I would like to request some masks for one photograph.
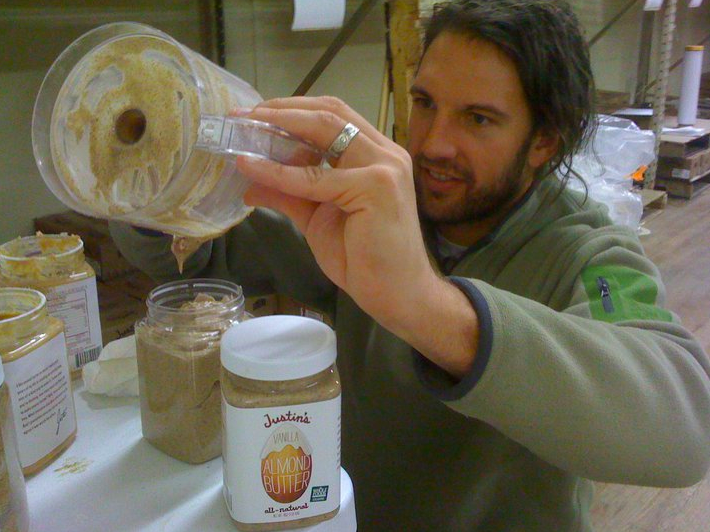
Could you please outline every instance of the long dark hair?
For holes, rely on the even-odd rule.
[[[450,32],[476,39],[483,39],[496,45],[514,61],[533,119],[533,131],[547,132],[559,135],[559,145],[557,151],[546,165],[539,169],[538,177],[558,170],[562,171],[564,184],[569,178],[573,154],[591,138],[595,130],[594,109],[594,86],[589,57],[589,51],[578,21],[568,4],[557,0],[457,0],[435,5],[430,18],[423,21],[425,33],[423,47],[424,53],[441,32]]]

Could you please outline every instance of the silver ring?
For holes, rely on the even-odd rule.
[[[359,128],[351,123],[347,123],[331,144],[326,152],[326,156],[330,159],[338,159],[345,151],[353,139],[357,136],[360,131]]]

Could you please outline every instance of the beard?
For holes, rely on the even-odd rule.
[[[516,153],[513,159],[490,184],[477,186],[475,175],[471,172],[458,167],[449,160],[428,159],[420,153],[414,157],[414,177],[417,205],[420,217],[424,220],[435,224],[454,225],[485,220],[499,213],[514,202],[522,193],[528,184],[525,176],[527,156],[533,138],[529,138]],[[442,194],[435,191],[426,190],[418,176],[422,164],[430,168],[437,168],[443,171],[449,171],[466,182],[465,194],[460,201],[453,202],[447,198],[448,194]]]

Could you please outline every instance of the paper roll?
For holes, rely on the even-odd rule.
[[[308,30],[332,29],[342,27],[345,14],[346,0],[294,0],[294,16],[291,31]]]
[[[697,117],[699,91],[702,71],[703,50],[703,46],[686,46],[683,62],[682,73],[682,79],[680,93],[680,100],[678,110],[678,125],[683,126],[694,125]]]
[[[663,4],[663,0],[647,0],[645,1],[644,10],[647,11],[656,11],[660,10]]]

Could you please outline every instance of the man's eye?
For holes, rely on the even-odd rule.
[[[414,96],[413,99],[413,104],[417,106],[425,109],[429,109],[433,108],[433,103],[431,99],[425,97],[419,96]]]
[[[473,123],[479,125],[484,125],[490,123],[490,119],[487,117],[478,113],[471,113],[469,116],[469,120]]]

